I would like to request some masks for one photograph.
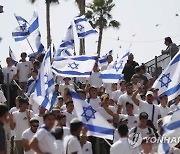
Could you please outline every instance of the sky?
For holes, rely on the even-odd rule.
[[[128,49],[134,54],[135,60],[139,63],[144,63],[161,54],[161,50],[165,49],[167,47],[164,44],[164,37],[170,36],[175,44],[180,45],[180,0],[114,0],[115,6],[112,12],[113,18],[121,23],[119,30],[110,28],[105,30],[103,35],[103,39],[101,51],[101,55],[106,54],[109,50],[113,49],[114,57],[121,57]],[[10,45],[18,60],[20,55],[23,50],[19,44],[15,43],[11,35],[14,28],[18,26],[18,24],[14,16],[14,13],[23,17],[28,21],[31,19],[34,10],[36,9],[38,13],[39,17],[40,30],[42,37],[42,42],[46,47],[46,18],[45,20],[46,11],[44,1],[39,0],[33,5],[27,0],[0,0],[0,5],[4,5],[4,13],[0,15],[0,36],[4,39],[0,44],[0,58],[2,66],[6,66],[5,60],[8,55],[8,50]],[[64,35],[73,18],[79,14],[79,11],[77,6],[73,0],[60,0],[60,3],[57,5],[51,5],[51,32],[52,40],[56,47],[57,48],[59,46]],[[87,37],[85,43],[86,48],[86,52],[88,55],[96,53],[97,45],[98,35],[92,35]],[[76,36],[75,44],[76,42],[76,53],[79,53],[79,41]],[[87,4],[93,1],[91,0],[86,0]],[[179,16],[176,16],[177,13]]]

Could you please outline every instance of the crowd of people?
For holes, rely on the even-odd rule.
[[[95,63],[92,73],[89,78],[76,78],[77,85],[74,83],[72,78],[58,76],[54,74],[55,87],[51,103],[52,105],[49,111],[45,108],[37,103],[35,93],[34,93],[40,67],[43,60],[44,54],[41,54],[38,58],[32,57],[27,61],[27,54],[23,51],[20,62],[15,66],[12,57],[6,58],[7,66],[2,68],[1,72],[0,109],[0,154],[49,154],[109,154],[117,154],[121,153],[132,154],[144,154],[157,153],[158,144],[147,142],[147,138],[156,137],[161,137],[163,133],[163,118],[175,110],[180,106],[180,94],[174,100],[169,102],[167,95],[162,95],[158,98],[158,89],[151,87],[156,79],[148,73],[144,64],[140,65],[134,59],[134,54],[130,54],[123,70],[124,78],[117,83],[103,83],[100,77],[100,72],[107,69],[108,66],[113,60],[112,54],[107,56],[107,64],[99,68],[98,63]],[[93,109],[100,113],[104,119],[114,127],[114,140],[106,140],[93,136],[88,136],[88,130],[78,118],[74,110],[74,104],[69,91],[75,89],[81,98],[91,105]],[[138,147],[133,147],[129,141],[130,135],[140,132],[142,140]],[[176,148],[171,149],[173,153],[180,153],[177,145]],[[173,56],[175,55],[171,47],[162,53],[172,52]],[[8,95],[10,99],[7,108],[7,101]],[[166,37],[166,45],[169,40]]]

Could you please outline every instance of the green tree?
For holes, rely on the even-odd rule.
[[[98,44],[97,49],[97,53],[99,57],[100,55],[102,41],[102,37],[104,29],[112,27],[113,28],[118,28],[120,27],[120,23],[112,17],[111,12],[115,5],[113,2],[113,0],[92,0],[94,1],[86,6],[87,10],[86,12],[86,16],[89,20],[93,28],[98,28],[99,30]]]
[[[51,39],[50,26],[50,4],[52,3],[59,4],[59,0],[45,0],[46,6],[46,17],[47,31],[47,48],[50,47],[51,43]],[[30,0],[31,3],[33,3],[37,0]]]

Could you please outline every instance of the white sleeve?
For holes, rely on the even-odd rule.
[[[28,137],[27,130],[25,130],[22,134],[22,139],[28,139]]]
[[[39,129],[36,133],[33,138],[35,138],[39,141],[43,140],[44,136],[48,135],[46,133],[46,129],[45,131],[42,127],[41,129]]]
[[[123,105],[123,98],[124,97],[120,96],[117,103],[119,105]]]
[[[81,148],[80,144],[77,144],[77,141],[75,139],[71,139],[71,140],[68,145],[68,153],[73,153],[77,152],[78,154],[79,150],[81,150]]]

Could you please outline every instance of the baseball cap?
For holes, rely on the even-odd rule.
[[[154,95],[152,91],[148,91],[146,94],[146,96],[150,95],[154,96]]]
[[[139,116],[140,119],[148,119],[148,114],[145,112],[141,112]]]

